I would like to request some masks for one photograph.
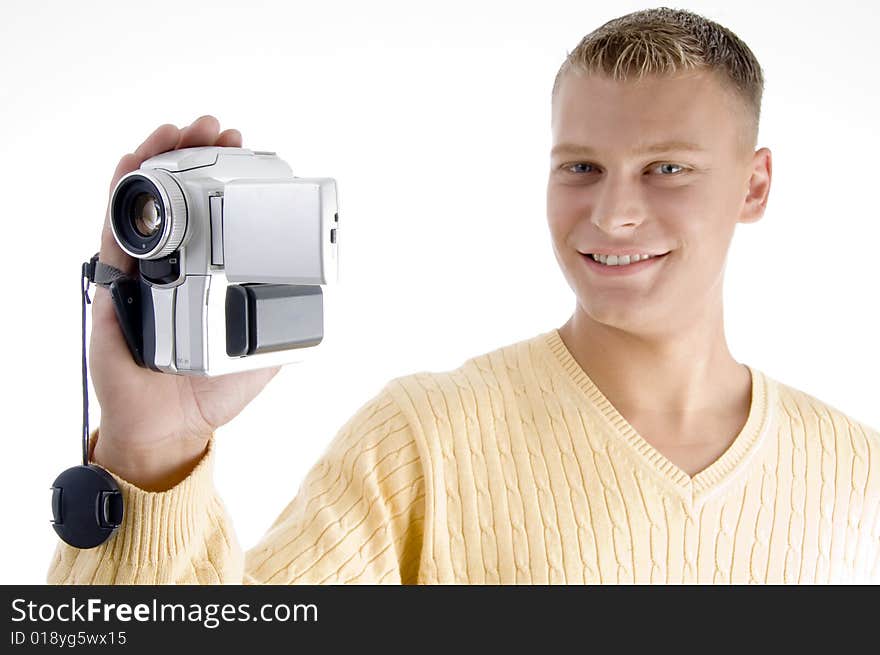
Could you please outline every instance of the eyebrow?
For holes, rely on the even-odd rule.
[[[644,146],[639,146],[633,149],[630,154],[634,155],[649,154],[653,154],[661,152],[681,152],[685,151],[696,152],[707,152],[706,148],[694,143],[683,141],[667,141]],[[589,146],[570,143],[560,143],[553,147],[551,151],[551,157],[560,154],[564,154],[594,156],[597,154],[596,150]]]

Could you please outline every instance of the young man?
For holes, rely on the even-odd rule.
[[[762,87],[761,70],[749,48],[727,29],[693,14],[665,9],[640,11],[610,22],[585,37],[561,68],[553,91],[553,136],[547,210],[555,253],[578,303],[564,326],[470,359],[453,371],[415,373],[392,380],[342,427],[291,501],[257,545],[244,554],[212,480],[215,429],[230,419],[269,381],[272,371],[198,383],[139,369],[130,361],[102,289],[93,302],[93,372],[102,411],[101,435],[93,434],[93,461],[112,471],[123,491],[127,512],[119,532],[98,548],[80,551],[60,542],[48,575],[49,583],[420,583],[825,582],[880,581],[880,434],[820,401],[733,359],[724,341],[722,287],[725,258],[736,224],[761,219],[770,189],[771,157],[766,147],[755,151]],[[117,177],[163,149],[205,144],[238,145],[241,137],[208,117],[182,131],[165,125],[117,168]],[[100,258],[118,267],[131,266],[105,232]],[[149,398],[173,397],[180,410],[157,417]]]

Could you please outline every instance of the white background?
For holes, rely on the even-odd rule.
[[[43,583],[57,538],[50,525],[50,485],[59,472],[80,462],[81,417],[79,268],[96,250],[115,162],[164,121],[183,126],[207,112],[243,133],[245,147],[277,151],[300,176],[330,176],[338,180],[340,211],[340,282],[326,292],[328,354],[319,361],[286,368],[242,414],[219,432],[216,481],[244,548],[252,546],[293,496],[306,472],[348,417],[393,377],[423,370],[449,370],[472,356],[564,324],[576,302],[553,257],[545,215],[551,86],[558,67],[582,36],[613,17],[653,5],[634,2],[425,3],[401,2],[12,2],[4,0],[0,14],[0,186],[2,190],[3,358],[3,537],[0,543],[0,583]],[[750,46],[764,68],[766,83],[759,143],[773,152],[773,180],[767,212],[758,224],[738,226],[728,261],[725,291],[727,339],[734,357],[819,398],[873,427],[880,427],[877,254],[880,248],[877,40],[878,6],[875,2],[741,2],[677,2],[730,28]],[[92,427],[99,423],[99,406],[92,395]]]

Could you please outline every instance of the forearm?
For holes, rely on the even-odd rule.
[[[203,458],[213,435],[185,440],[177,438],[171,438],[152,447],[146,452],[140,452],[129,447],[122,448],[116,447],[117,441],[107,434],[100,435],[97,429],[91,438],[90,461],[117,475],[137,487],[145,491],[156,492],[164,491],[172,488],[188,477]]]

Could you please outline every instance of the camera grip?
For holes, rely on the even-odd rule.
[[[143,356],[143,338],[141,304],[141,294],[140,281],[135,278],[119,278],[110,284],[109,289],[118,322],[132,356],[138,365],[146,368]]]

